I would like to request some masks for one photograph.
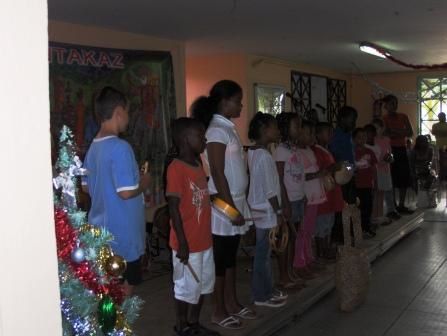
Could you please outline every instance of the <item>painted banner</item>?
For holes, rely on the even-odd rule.
[[[53,139],[57,139],[61,126],[65,124],[73,130],[80,156],[84,156],[99,127],[94,114],[94,98],[103,86],[111,86],[125,93],[129,100],[129,128],[123,136],[133,147],[137,161],[141,164],[145,161],[149,161],[152,178],[152,186],[146,195],[146,206],[159,205],[163,200],[162,174],[164,161],[170,142],[170,121],[176,117],[175,91],[171,56],[169,52],[158,52],[135,50],[124,50],[75,45],[50,42],[49,48],[51,131]]]

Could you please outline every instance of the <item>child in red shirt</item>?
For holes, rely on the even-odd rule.
[[[341,188],[338,184],[332,183],[333,189],[329,190],[326,189],[326,196],[327,200],[323,203],[318,205],[316,224],[315,240],[317,251],[317,256],[326,259],[335,259],[335,254],[333,249],[331,249],[331,235],[335,220],[335,213],[343,210],[344,206],[344,202]],[[328,145],[332,137],[333,131],[331,124],[326,122],[321,122],[316,125],[316,137],[317,143],[313,148],[317,161],[318,166],[323,170],[327,170],[331,174],[327,178],[332,179],[333,183],[333,174],[338,166],[335,161],[334,157],[328,149]]]
[[[199,155],[203,152],[206,146],[205,129],[198,121],[188,118],[179,118],[173,124],[172,130],[174,143],[178,150],[178,157],[169,164],[167,171],[167,186],[166,193],[171,221],[170,247],[173,251],[173,271],[174,293],[176,303],[177,323],[174,329],[178,336],[197,334],[218,335],[199,324],[199,317],[204,295],[213,293],[215,278],[215,271],[212,246],[211,223],[211,204],[208,189],[206,176],[198,159]],[[191,273],[195,272],[198,279]]]
[[[356,128],[353,133],[353,138],[355,146],[355,159],[356,169],[355,180],[357,195],[360,200],[360,207],[362,224],[362,228],[366,238],[373,238],[376,234],[371,225],[371,219],[373,203],[373,189],[375,185],[376,175],[376,167],[377,161],[375,153],[370,149],[365,146],[367,138],[365,130],[362,128]]]

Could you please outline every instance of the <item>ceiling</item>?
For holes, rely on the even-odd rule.
[[[447,1],[441,0],[235,0],[48,0],[49,19],[106,27],[114,29],[185,41],[188,53],[245,52],[258,55],[275,57],[296,62],[319,65],[346,73],[369,72],[407,71],[408,69],[360,52],[358,48],[358,41],[370,41],[385,47],[397,58],[410,63],[430,64],[447,62]]]

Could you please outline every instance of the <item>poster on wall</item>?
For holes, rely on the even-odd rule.
[[[170,121],[176,117],[175,91],[172,60],[169,52],[111,49],[49,42],[50,111],[52,139],[56,139],[62,125],[68,125],[72,130],[82,159],[99,128],[94,113],[94,98],[104,86],[111,86],[125,93],[129,100],[129,127],[122,137],[130,143],[134,150],[137,161],[141,164],[149,160],[152,179],[152,185],[146,196],[146,202],[149,207],[160,204],[163,199],[162,175],[165,156],[170,145]]]

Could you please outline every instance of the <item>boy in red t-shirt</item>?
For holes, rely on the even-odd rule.
[[[199,155],[203,152],[206,146],[205,129],[198,121],[188,118],[179,118],[173,124],[172,131],[174,143],[178,150],[178,156],[169,165],[167,169],[167,187],[166,192],[172,228],[170,236],[170,246],[173,251],[173,271],[174,293],[176,304],[177,323],[174,329],[178,336],[198,334],[219,335],[199,324],[199,317],[204,295],[213,293],[215,278],[215,271],[212,246],[211,223],[211,204],[208,189],[206,176],[198,159]],[[192,272],[196,273],[197,280]]]
[[[323,203],[318,205],[317,217],[316,224],[315,241],[317,249],[317,255],[322,258],[327,259],[335,259],[335,250],[331,248],[331,235],[335,220],[335,213],[343,211],[344,203],[341,187],[334,182],[333,177],[333,173],[337,170],[338,166],[333,156],[328,149],[328,145],[331,139],[333,132],[331,124],[326,122],[321,122],[316,125],[316,137],[317,143],[313,148],[317,161],[317,163],[321,170],[326,170],[330,172],[329,177],[324,177],[327,179],[331,179],[333,189],[328,190],[326,186],[326,196],[327,200]]]
[[[370,149],[365,146],[367,138],[366,131],[362,128],[356,128],[353,133],[353,138],[355,146],[355,161],[356,169],[355,180],[357,195],[360,200],[360,208],[362,224],[362,228],[366,238],[373,238],[376,234],[371,225],[371,219],[373,204],[373,189],[375,185],[376,177],[376,167],[377,161],[375,153]]]

